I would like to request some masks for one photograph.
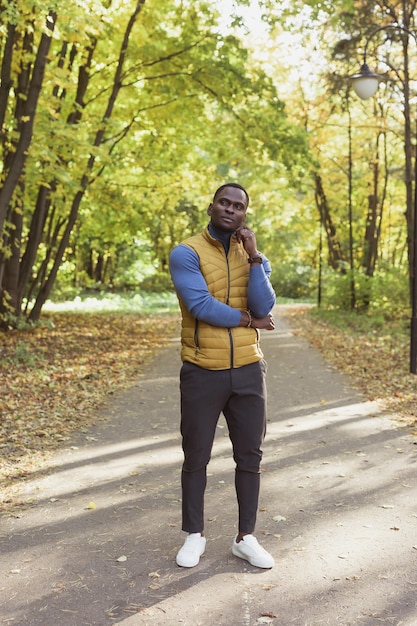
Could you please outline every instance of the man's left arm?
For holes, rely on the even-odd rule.
[[[254,264],[251,266],[248,287],[248,307],[255,317],[264,318],[272,309],[276,302],[276,295],[270,282],[271,268],[269,260],[262,254],[262,264]]]
[[[248,255],[248,259],[252,260],[250,267],[250,274],[248,286],[247,302],[249,310],[258,318],[263,318],[269,314],[274,306],[276,300],[275,293],[269,279],[271,272],[271,266],[269,260],[258,251],[256,241],[255,233],[247,226],[243,224],[236,232],[236,238],[238,243],[242,243],[245,250]]]

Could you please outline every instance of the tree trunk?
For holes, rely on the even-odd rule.
[[[316,204],[320,214],[320,219],[326,233],[328,248],[328,261],[330,266],[334,269],[340,270],[341,262],[345,261],[342,252],[341,247],[336,235],[336,230],[332,221],[325,193],[323,187],[321,177],[318,173],[315,176],[315,196]]]
[[[72,203],[70,214],[51,269],[45,282],[40,289],[33,308],[30,313],[29,318],[32,320],[38,320],[43,306],[50,295],[60,266],[66,249],[70,240],[70,236],[76,222],[80,206],[86,190],[90,182],[90,178],[95,162],[96,157],[92,153],[88,160],[85,172],[80,182],[80,189],[76,194]],[[96,133],[94,144],[95,148],[100,146],[104,140],[107,122],[111,118],[118,95],[122,86],[122,77],[123,69],[130,37],[137,18],[146,0],[138,0],[135,9],[130,18],[125,31],[120,51],[112,88],[107,104],[100,129]]]
[[[16,26],[8,23],[7,32],[7,36],[4,48],[3,57],[1,66],[0,83],[1,84],[0,91],[0,131],[3,135],[3,131],[10,91],[12,86],[11,70],[13,57],[13,48],[16,30]]]
[[[8,244],[9,252],[6,258],[4,266],[4,276],[2,286],[4,294],[0,304],[0,319],[5,312],[12,313],[15,317],[21,314],[21,302],[18,297],[19,263],[20,265],[20,249],[23,226],[23,216],[22,207],[17,207],[12,213],[12,225],[10,237]],[[20,192],[19,196],[20,198],[24,195]]]
[[[21,127],[19,139],[9,167],[5,177],[4,183],[0,191],[0,235],[2,234],[7,213],[14,192],[18,184],[23,171],[32,137],[36,110],[41,89],[53,33],[57,17],[56,13],[50,12],[46,21],[46,27],[49,32],[42,35],[34,64],[30,83],[26,99],[24,103],[21,119]]]

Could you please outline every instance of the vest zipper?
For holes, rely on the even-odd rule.
[[[230,368],[232,369],[233,368],[234,360],[234,350],[233,337],[231,328],[228,328],[229,339],[230,345]],[[227,274],[227,293],[226,304],[229,304],[230,294],[230,268],[228,260],[228,253],[225,252],[226,256]]]
[[[196,319],[195,322],[194,338],[195,348],[195,355],[198,355],[199,349],[198,329],[198,319]]]

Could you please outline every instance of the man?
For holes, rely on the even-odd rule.
[[[266,427],[266,391],[265,382],[266,366],[259,343],[259,329],[273,330],[275,326],[271,311],[275,303],[275,295],[269,280],[271,269],[269,262],[257,249],[255,233],[244,224],[249,201],[247,191],[238,184],[228,183],[218,188],[207,211],[211,222],[202,233],[184,241],[173,249],[170,255],[170,270],[182,313],[181,352],[182,365],[180,377],[181,405],[181,429],[184,458],[182,470],[182,528],[188,535],[176,558],[177,565],[184,567],[195,567],[205,550],[204,521],[204,496],[206,485],[206,469],[210,458],[219,415],[222,411],[227,423],[236,466],[235,483],[239,513],[238,532],[232,542],[232,553],[260,568],[271,568],[274,564],[274,558],[261,547],[253,535],[258,507],[260,480],[261,447]]]

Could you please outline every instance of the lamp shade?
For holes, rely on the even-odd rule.
[[[350,77],[350,81],[355,92],[361,99],[367,99],[374,95],[378,88],[381,76],[371,71],[367,64],[365,62],[360,69],[359,73]]]

